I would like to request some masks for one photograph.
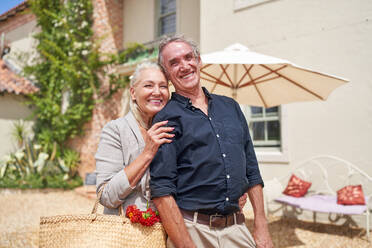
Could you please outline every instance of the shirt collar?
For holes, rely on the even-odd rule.
[[[191,106],[192,104],[191,100],[190,99],[186,97],[176,93],[177,92],[173,92],[172,95],[171,99],[181,102],[182,103],[186,105],[184,106]],[[209,92],[205,87],[202,87],[202,89],[205,95],[208,99],[208,100],[212,100],[211,94]]]

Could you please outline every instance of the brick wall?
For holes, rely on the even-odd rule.
[[[85,131],[84,135],[69,142],[69,144],[80,152],[81,156],[81,165],[79,169],[80,174],[84,179],[86,172],[91,172],[95,170],[95,161],[94,156],[96,152],[102,128],[110,120],[118,118],[121,112],[121,105],[122,91],[119,91],[110,99],[96,105],[93,111],[92,120],[85,125]],[[94,10],[94,23],[93,27],[95,39],[103,39],[101,43],[101,52],[115,53],[123,48],[123,0],[93,0]],[[101,91],[107,90],[108,83],[108,79],[99,74],[102,83],[101,87]],[[106,69],[108,72],[114,68],[108,67]]]
[[[123,47],[123,0],[93,0],[94,10],[93,19],[94,17],[94,23],[93,27],[96,38],[104,38],[102,42],[101,47],[102,52],[115,52],[122,49]]]

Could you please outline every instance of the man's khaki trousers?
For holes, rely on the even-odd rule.
[[[192,239],[197,247],[214,248],[218,247],[223,248],[245,247],[254,248],[256,247],[254,240],[248,229],[244,223],[240,224],[236,224],[229,227],[223,228],[211,228],[207,225],[196,223],[196,221],[191,221],[184,218],[185,224]],[[168,237],[167,244],[167,248],[173,248],[175,247]]]

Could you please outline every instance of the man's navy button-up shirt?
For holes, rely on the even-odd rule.
[[[150,166],[150,173],[151,177],[150,184],[152,198],[173,195],[178,205],[182,209],[210,214],[214,213],[227,214],[239,211],[238,199],[251,187],[258,184],[263,184],[246,120],[238,104],[232,98],[211,94],[203,87],[204,93],[208,99],[208,117],[199,109],[194,107],[189,99],[174,92],[169,102],[154,118],[153,123],[168,120],[168,125],[175,128],[173,132],[175,136],[172,143],[162,145],[159,149]]]

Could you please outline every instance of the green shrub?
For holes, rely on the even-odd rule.
[[[38,55],[32,63],[24,67],[24,73],[34,81],[39,88],[38,92],[28,95],[30,105],[34,106],[35,124],[33,128],[37,142],[50,153],[53,149],[52,145],[57,144],[56,156],[62,158],[65,154],[66,141],[83,133],[83,126],[92,118],[92,112],[97,101],[103,101],[128,84],[128,77],[124,77],[111,70],[107,69],[118,63],[118,55],[103,54],[99,51],[102,39],[98,38],[93,39],[93,6],[92,1],[80,0],[69,1],[53,0],[32,0],[30,3],[32,11],[35,15],[37,24],[41,31],[34,36],[38,43],[36,49]],[[102,88],[100,78],[108,78],[108,83]]]
[[[45,176],[41,176],[38,174],[31,174],[23,178],[18,177],[14,178],[7,176],[0,178],[0,188],[18,188],[22,189],[51,188],[55,188],[72,189],[83,185],[83,180],[78,176],[67,180],[63,179],[64,175],[61,174]]]
[[[13,129],[11,134],[14,140],[16,141],[19,148],[23,146],[24,144],[25,138],[27,135],[28,134],[26,125],[24,121],[22,120],[18,120],[13,122]]]
[[[82,181],[77,172],[79,160],[79,153],[70,149],[66,149],[62,158],[55,159],[56,149],[56,145],[54,144],[51,154],[46,153],[39,144],[35,144],[31,141],[25,142],[25,147],[4,157],[3,161],[0,164],[0,187],[15,188],[63,188],[67,189],[76,187],[82,185]]]

